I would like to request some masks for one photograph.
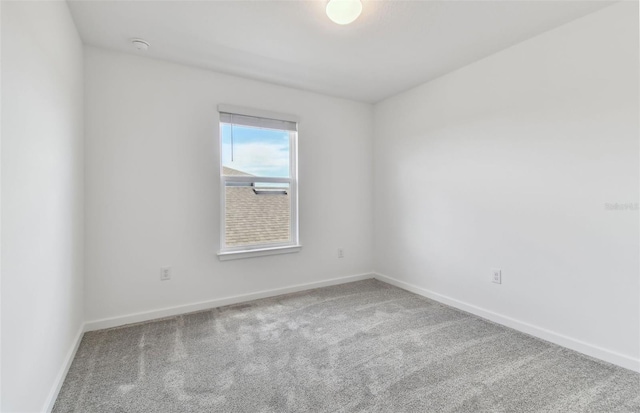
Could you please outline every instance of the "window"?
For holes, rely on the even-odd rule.
[[[220,133],[221,197],[222,201],[220,259],[226,259],[297,251],[301,248],[298,241],[297,162],[297,121],[295,117],[249,109],[220,105]]]

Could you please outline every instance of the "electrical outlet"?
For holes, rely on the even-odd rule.
[[[337,257],[340,258],[344,258],[344,250],[341,248],[339,248],[337,252]]]
[[[493,269],[492,272],[493,276],[492,278],[492,282],[497,284],[501,284],[501,269]]]
[[[171,278],[171,267],[161,267],[160,272],[160,280],[163,281],[170,280]]]

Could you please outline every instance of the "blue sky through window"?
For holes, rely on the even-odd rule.
[[[256,128],[233,125],[233,159],[232,161],[231,124],[222,124],[221,130],[222,138],[222,162],[224,166],[257,176],[270,177],[289,177],[289,162],[290,158],[289,137],[289,131]]]

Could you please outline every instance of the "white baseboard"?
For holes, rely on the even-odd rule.
[[[85,330],[85,325],[82,323],[67,354],[55,380],[52,388],[44,404],[42,411],[47,413],[51,412],[53,408],[64,381],[75,356],[81,341]]]
[[[635,371],[640,372],[640,360],[629,356],[581,341],[507,316],[493,312],[471,304],[434,292],[396,279],[382,274],[377,273],[373,276],[379,280],[417,294],[473,314],[483,318],[536,337],[598,359]]]
[[[318,288],[374,278],[374,273],[361,274],[330,279],[321,281],[262,291],[189,304],[148,311],[121,316],[85,322],[85,331],[91,331],[121,326],[134,323],[174,316],[238,303],[285,294]]]

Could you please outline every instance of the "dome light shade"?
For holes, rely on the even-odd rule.
[[[341,25],[346,25],[356,20],[362,12],[362,4],[360,0],[330,0],[326,7],[326,12],[329,18],[334,22]]]

